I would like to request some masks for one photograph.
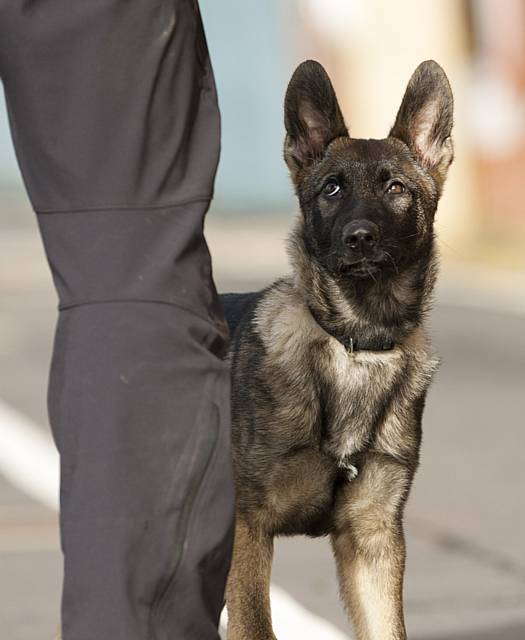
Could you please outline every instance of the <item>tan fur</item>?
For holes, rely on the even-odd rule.
[[[273,547],[273,539],[260,527],[255,524],[251,526],[238,517],[236,525],[234,551],[226,591],[226,597],[228,604],[228,640],[275,640],[271,625],[270,596],[269,588]],[[252,605],[257,602],[257,606]]]
[[[405,636],[402,600],[402,585],[405,551],[401,522],[401,510],[411,481],[410,474],[400,465],[381,454],[370,454],[358,476],[348,487],[340,498],[336,513],[337,523],[336,532],[332,534],[332,543],[336,560],[342,597],[346,608],[354,623],[358,640],[402,640]]]

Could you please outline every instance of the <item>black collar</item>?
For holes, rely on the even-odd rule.
[[[338,340],[345,348],[348,352],[352,353],[356,351],[389,351],[395,348],[395,344],[393,341],[380,337],[369,341],[355,337],[350,337],[334,333],[333,331],[328,330],[321,320],[318,313],[308,304],[308,308],[312,316],[322,329],[331,336]]]

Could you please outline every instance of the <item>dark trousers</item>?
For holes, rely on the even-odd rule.
[[[211,196],[219,151],[219,118],[215,87],[197,4],[194,0],[0,0],[0,75],[4,85],[13,138],[25,184],[37,216],[59,298],[59,314],[49,386],[49,418],[61,458],[61,538],[65,564],[62,609],[63,640],[203,640],[215,638],[232,543],[233,497],[229,425],[229,374],[221,358],[228,338],[212,278],[209,253],[201,229]]]

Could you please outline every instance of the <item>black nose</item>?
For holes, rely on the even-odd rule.
[[[379,227],[374,223],[367,220],[356,220],[345,225],[342,232],[342,240],[345,245],[352,249],[359,249],[364,250],[373,248],[377,244],[379,237]]]

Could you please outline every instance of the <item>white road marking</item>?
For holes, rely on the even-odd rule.
[[[33,422],[0,400],[0,471],[12,484],[37,501],[54,510],[58,510],[59,498],[59,457],[50,436],[37,427]]]
[[[59,482],[59,457],[50,435],[43,431],[29,419],[0,400],[0,471],[9,482],[37,501],[54,510],[58,510]],[[347,640],[348,636],[343,633],[331,623],[307,610],[285,591],[277,586],[272,585],[271,594],[273,625],[277,636],[283,640],[300,637],[304,640]],[[227,621],[227,614],[225,609],[221,618],[221,632],[225,638],[225,631]]]

